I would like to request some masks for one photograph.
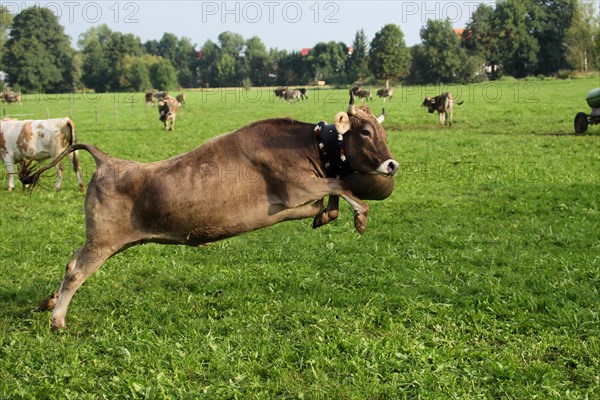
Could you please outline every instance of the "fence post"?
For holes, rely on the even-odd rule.
[[[98,113],[98,108],[96,104],[95,109],[95,121],[97,126],[98,122],[98,118],[99,120],[98,116],[99,118]]]

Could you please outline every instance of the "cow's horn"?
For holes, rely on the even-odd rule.
[[[384,121],[386,116],[386,113],[385,108],[382,108],[382,113],[377,119],[377,120],[381,125]]]
[[[356,110],[354,104],[354,95],[351,91],[350,94],[350,99],[347,111],[347,114],[351,115],[355,115],[356,114]]]

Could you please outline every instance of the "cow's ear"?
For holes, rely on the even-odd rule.
[[[340,112],[336,114],[334,121],[334,125],[336,130],[339,134],[343,134],[349,131],[351,127],[350,120],[350,119],[347,113],[343,112]]]

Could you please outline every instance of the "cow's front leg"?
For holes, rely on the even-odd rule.
[[[8,181],[8,191],[13,191],[14,189],[14,177],[15,173],[14,162],[10,161],[6,161],[8,162],[5,162],[7,171]]]
[[[294,187],[290,187],[286,189],[286,195],[281,197],[286,198],[284,202],[285,206],[289,208],[294,208],[320,200],[328,196],[337,196],[343,198],[353,208],[355,227],[361,235],[365,232],[368,222],[368,215],[369,207],[352,193],[347,184],[338,179],[318,178],[316,182],[312,180],[300,182]]]
[[[327,224],[337,218],[339,214],[339,196],[330,196],[326,207],[322,210],[314,217],[313,224],[313,228],[317,228]]]

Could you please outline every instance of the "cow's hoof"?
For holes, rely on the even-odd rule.
[[[355,227],[360,235],[364,234],[367,228],[368,222],[368,218],[366,214],[357,214],[356,213],[354,223],[355,221]]]
[[[314,230],[315,229],[318,228],[329,223],[338,217],[339,214],[339,210],[333,210],[329,211],[325,208],[314,217],[312,226]]]
[[[52,322],[52,331],[55,332],[59,332],[64,331],[66,330],[66,326],[64,322],[64,319],[60,320],[55,320],[53,317]]]
[[[85,188],[84,185],[80,185],[79,187],[79,191],[82,193],[85,192]]]
[[[324,222],[325,214],[326,209],[325,209],[321,211],[314,217],[312,227],[314,229],[318,228],[326,224],[326,222]]]

